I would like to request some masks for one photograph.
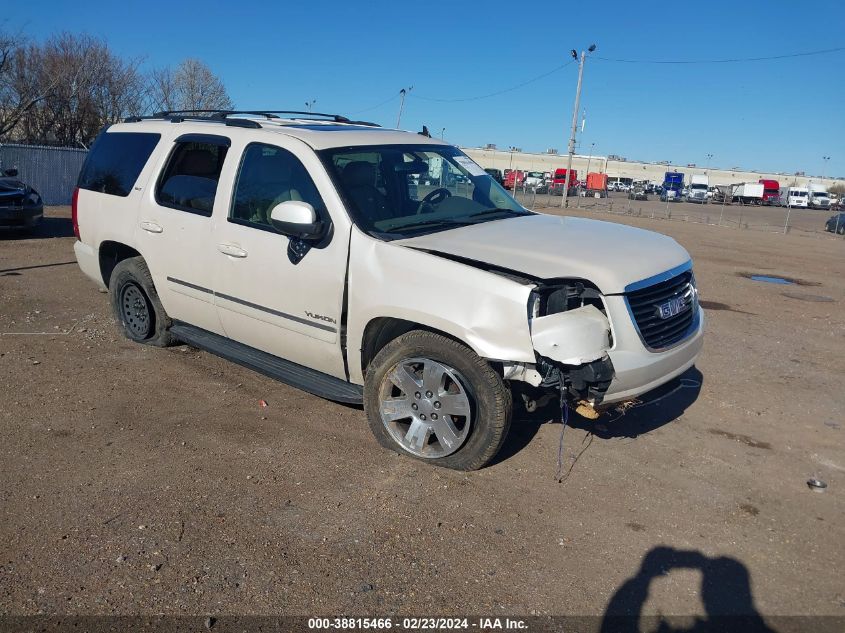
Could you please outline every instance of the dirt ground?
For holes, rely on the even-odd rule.
[[[384,451],[374,443],[360,409],[327,402],[187,346],[158,349],[135,345],[119,336],[105,297],[75,265],[68,209],[55,208],[38,236],[0,238],[0,614],[85,614],[512,615],[642,613],[718,615],[726,613],[845,616],[845,391],[845,240],[802,232],[788,235],[575,210],[571,213],[657,230],[675,237],[692,255],[707,318],[705,352],[678,391],[653,404],[590,422],[575,416],[564,436],[564,481],[555,478],[562,425],[554,406],[531,416],[519,409],[507,445],[495,464],[474,474],[445,471]],[[803,285],[782,286],[751,281],[742,272],[799,278]],[[828,482],[825,492],[814,492],[805,484],[811,476]]]

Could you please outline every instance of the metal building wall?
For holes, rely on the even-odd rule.
[[[1,144],[0,149],[0,172],[13,168],[18,170],[18,178],[38,191],[45,205],[69,205],[78,176],[88,152],[86,149],[9,144]]]

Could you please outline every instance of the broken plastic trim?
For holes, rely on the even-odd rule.
[[[606,355],[600,359],[576,367],[564,365],[543,357],[538,358],[538,370],[545,376],[540,388],[557,388],[563,390],[567,399],[576,405],[587,404],[594,408],[600,405],[615,375],[615,371],[610,357]]]

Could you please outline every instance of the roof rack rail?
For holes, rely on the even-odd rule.
[[[186,121],[196,121],[222,123],[228,126],[251,128],[260,128],[261,126],[257,121],[246,119],[240,119],[234,118],[230,119],[218,118],[213,118],[206,116],[195,116],[179,113],[162,112],[151,115],[126,117],[123,121],[127,123],[137,122],[145,120],[165,120],[174,123],[180,123]]]
[[[207,109],[187,109],[185,110],[166,110],[147,116],[137,116],[124,118],[124,122],[137,122],[143,120],[161,119],[179,122],[187,120],[196,121],[219,121],[232,126],[256,128],[260,127],[259,123],[253,120],[245,118],[236,118],[240,115],[262,116],[269,120],[283,118],[278,115],[293,115],[297,118],[321,120],[316,117],[321,117],[337,123],[373,127],[380,127],[377,123],[351,120],[343,115],[312,112],[276,110],[229,110]]]
[[[315,112],[276,110],[222,110],[211,114],[213,118],[226,118],[233,115],[245,115],[264,116],[269,119],[282,118],[278,115],[295,115],[307,119],[319,117],[327,118],[338,123],[368,126],[371,127],[380,127],[378,124],[366,121],[352,120],[345,116],[341,115]]]

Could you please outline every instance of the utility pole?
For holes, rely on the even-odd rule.
[[[578,123],[578,115],[580,107],[580,99],[582,84],[584,64],[586,56],[586,51],[581,51],[575,101],[572,118],[571,133],[568,146],[568,152],[567,169],[565,178],[564,189],[562,195],[561,208],[566,208],[568,205],[568,194],[571,175],[572,163],[575,150],[575,141]],[[588,48],[588,52],[593,52],[596,48],[595,43]],[[577,59],[577,53],[573,48],[572,56]]]
[[[400,91],[400,106],[397,121],[396,127],[399,128],[403,111],[406,94],[410,92],[414,88],[411,86],[407,88],[402,88]]]

